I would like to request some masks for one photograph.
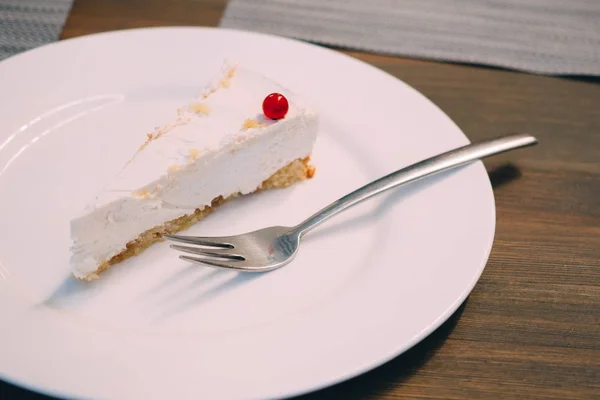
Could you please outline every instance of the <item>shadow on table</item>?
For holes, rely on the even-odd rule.
[[[508,163],[490,169],[487,171],[491,183],[493,188],[496,189],[514,180],[519,178],[521,175],[521,171],[514,164]]]
[[[468,301],[468,297],[454,314],[434,332],[422,341],[401,355],[381,366],[352,379],[316,392],[292,398],[292,400],[357,399],[367,398],[376,394],[382,394],[402,384],[404,380],[413,375],[431,358],[442,345],[454,329]]]
[[[47,396],[32,392],[28,390],[0,381],[0,399],[13,400],[62,400],[56,398]]]

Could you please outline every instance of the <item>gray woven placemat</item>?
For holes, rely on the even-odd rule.
[[[230,0],[219,26],[268,33],[346,48],[428,59],[489,65],[545,74],[586,75],[600,75],[600,0]]]
[[[73,0],[0,0],[0,60],[29,49],[58,40]]]

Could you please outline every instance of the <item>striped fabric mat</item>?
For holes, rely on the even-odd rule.
[[[571,75],[600,75],[600,0],[340,0],[230,0],[220,26],[275,34],[338,47],[427,59],[488,65],[544,74]]]
[[[0,60],[10,56],[35,47],[58,40],[62,29],[72,4],[73,0],[0,0]]]

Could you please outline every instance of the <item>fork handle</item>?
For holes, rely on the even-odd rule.
[[[537,138],[527,134],[512,134],[467,145],[432,157],[396,171],[374,181],[354,191],[335,201],[296,226],[294,230],[301,236],[335,215],[363,201],[394,187],[410,182],[490,156],[511,150],[537,144]]]

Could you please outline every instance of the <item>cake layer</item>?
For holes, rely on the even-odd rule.
[[[226,66],[221,75],[202,92],[198,98],[178,110],[173,122],[154,130],[119,174],[90,204],[83,213],[71,221],[72,247],[71,263],[75,277],[85,278],[92,275],[108,261],[127,251],[127,245],[138,239],[141,234],[183,217],[195,214],[212,206],[215,199],[225,199],[254,192],[267,180],[295,160],[304,159],[309,156],[316,138],[318,119],[315,113],[303,105],[299,99],[283,87],[253,72],[233,66]],[[262,102],[266,95],[274,92],[283,93],[289,101],[289,110],[285,118],[276,121],[267,119],[261,112]]]
[[[241,195],[240,193],[236,193],[227,198],[219,197],[212,200],[211,205],[202,209],[197,209],[192,213],[188,214],[155,227],[144,232],[135,239],[127,243],[124,250],[107,260],[100,262],[97,270],[87,275],[77,275],[77,278],[90,281],[98,278],[99,274],[103,272],[111,266],[139,254],[153,244],[163,240],[162,235],[167,234],[173,234],[188,228],[204,218],[214,211],[217,207]],[[302,160],[296,160],[281,169],[261,184],[257,191],[285,188],[296,182],[311,178],[314,173],[314,168],[309,165],[309,157]]]

